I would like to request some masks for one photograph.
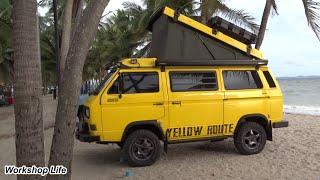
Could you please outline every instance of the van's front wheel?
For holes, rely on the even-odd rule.
[[[130,166],[135,166],[139,167],[152,165],[152,164],[156,162],[160,155],[160,144],[159,139],[155,134],[150,131],[146,130],[137,130],[129,135],[126,139],[123,148],[125,161],[126,160]]]
[[[266,132],[264,128],[259,124],[254,122],[244,122],[239,128],[235,134],[234,139],[234,143],[237,150],[240,154],[248,155],[255,154],[256,154],[262,151],[266,143]]]

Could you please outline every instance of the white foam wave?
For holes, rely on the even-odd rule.
[[[296,114],[302,114],[309,115],[320,116],[320,107],[318,106],[304,106],[288,105],[284,105],[284,111],[285,113]]]

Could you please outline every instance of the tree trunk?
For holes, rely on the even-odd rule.
[[[214,12],[214,8],[215,2],[212,0],[202,0],[200,7],[201,9],[201,15],[200,20],[201,18],[201,23],[206,24],[207,24],[208,21],[212,16]]]
[[[58,85],[59,87],[60,79],[60,48],[58,26],[58,19],[57,4],[57,0],[51,0],[53,1],[53,5],[54,21],[54,29],[55,35],[54,33],[55,43],[55,51],[56,69],[56,77],[57,77],[56,81],[56,85],[55,90]],[[54,96],[54,99],[56,99],[56,96]]]
[[[65,3],[64,13],[63,18],[63,26],[61,43],[60,60],[60,64],[59,62],[60,68],[60,81],[61,81],[64,69],[68,51],[69,50],[71,33],[72,18],[72,14],[73,0],[66,0]],[[60,85],[60,82],[59,83]]]
[[[257,41],[255,47],[256,49],[260,49],[264,38],[267,25],[268,21],[268,19],[270,15],[272,4],[271,0],[266,0],[266,3],[263,14],[260,27],[259,32],[257,39]]]
[[[72,17],[73,23],[71,32],[71,36],[73,39],[75,32],[77,26],[78,28],[79,22],[80,24],[80,19],[83,13],[84,0],[74,0],[73,10]]]
[[[90,1],[81,18],[79,25],[76,29],[75,35],[72,40],[68,53],[64,72],[60,89],[54,132],[50,154],[49,165],[62,165],[67,167],[68,171],[67,175],[58,177],[62,179],[71,179],[71,167],[73,154],[74,136],[75,123],[79,99],[83,67],[90,46],[96,33],[101,16],[109,0],[93,0],[95,1]],[[49,176],[46,178],[53,179],[58,176]]]
[[[14,58],[14,78],[15,96],[16,102],[14,108],[15,117],[16,149],[16,162],[17,166],[30,166],[34,165],[38,166],[45,166],[44,144],[43,133],[43,116],[42,95],[41,65],[39,59],[40,52],[37,43],[38,28],[37,25],[37,2],[34,0],[15,0],[13,3],[13,36]],[[18,179],[44,179],[44,177],[37,175],[18,175]]]

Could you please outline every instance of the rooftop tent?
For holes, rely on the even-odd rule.
[[[230,25],[226,27],[234,27],[227,36],[227,32],[221,33],[227,23],[228,22],[218,18],[209,21],[210,27],[178,13],[167,7],[159,10],[152,16],[148,29],[152,32],[152,37],[150,57],[155,57],[158,59],[158,63],[187,62],[203,63],[214,62],[220,62],[223,60],[234,62],[236,60],[259,60],[263,59],[262,54],[259,50],[252,49],[250,44],[255,40],[254,35],[234,25]]]

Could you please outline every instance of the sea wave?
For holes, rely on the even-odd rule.
[[[288,105],[284,105],[284,111],[285,113],[296,114],[300,114],[309,115],[320,116],[320,107],[318,106],[304,106]]]

